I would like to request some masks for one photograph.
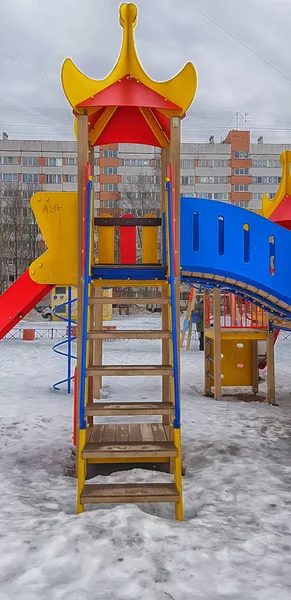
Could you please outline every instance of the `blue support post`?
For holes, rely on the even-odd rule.
[[[88,316],[89,285],[91,278],[89,273],[90,267],[90,255],[91,213],[91,203],[92,181],[90,178],[87,183],[86,221],[85,224],[85,260],[83,280],[83,302],[82,337],[81,354],[80,391],[80,408],[79,423],[80,429],[86,429],[85,408],[86,375],[87,340]]]
[[[70,393],[71,391],[71,366],[72,344],[72,293],[71,286],[69,286],[68,289],[68,350],[67,373],[67,392]]]
[[[177,331],[176,305],[174,259],[174,254],[175,250],[174,246],[173,225],[173,216],[172,195],[171,182],[167,181],[166,188],[167,186],[168,204],[168,224],[169,246],[169,279],[171,294],[171,314],[172,334],[173,356],[174,384],[174,394],[175,416],[173,424],[174,429],[180,429],[180,404],[179,381],[179,376],[178,367],[179,363]]]

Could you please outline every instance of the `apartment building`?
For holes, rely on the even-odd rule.
[[[280,153],[289,147],[282,144],[265,144],[262,137],[255,143],[250,143],[250,131],[231,131],[221,143],[215,142],[212,136],[206,144],[197,143],[181,145],[181,195],[228,201],[246,207],[258,208],[263,194],[267,192],[271,199],[277,190],[281,174]],[[158,149],[148,146],[123,144],[107,147],[95,147],[95,207],[103,209],[119,208],[121,198],[134,200],[143,193],[149,202],[151,197],[154,206],[159,195],[160,177],[160,153]],[[76,141],[17,141],[4,138],[0,142],[0,182],[13,182],[22,185],[39,186],[42,190],[67,191],[77,190],[77,164]]]
[[[36,250],[36,234],[33,223],[28,221],[25,228],[24,216],[29,214],[27,204],[30,197],[37,189],[59,191],[73,191],[77,189],[77,149],[75,141],[37,141],[11,140],[5,136],[0,142],[0,215],[2,222],[2,230],[6,237],[0,246],[0,263],[5,258],[7,264],[4,269],[0,267],[0,285],[1,289],[21,273]],[[223,142],[217,143],[212,135],[207,143],[181,144],[181,192],[183,196],[200,197],[233,203],[238,206],[255,209],[260,208],[263,192],[273,199],[281,177],[280,154],[289,147],[283,144],[265,144],[261,136],[256,143],[250,143],[250,131],[230,131]],[[149,146],[124,144],[95,147],[94,174],[94,204],[96,212],[116,214],[132,211],[137,217],[150,212],[159,213],[161,195],[160,150]],[[5,211],[12,215],[16,210],[20,223],[4,221]],[[8,229],[15,233],[9,240]],[[15,239],[19,242],[15,251]],[[13,205],[16,197],[18,203]],[[26,245],[30,247],[26,253]]]

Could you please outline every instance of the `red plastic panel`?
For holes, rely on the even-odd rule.
[[[160,147],[160,144],[138,108],[134,107],[120,107],[115,112],[108,124],[96,141],[94,145],[99,145],[114,143],[137,143],[151,145]]]
[[[136,227],[124,226],[120,226],[120,264],[136,264]],[[129,219],[134,218],[134,215],[130,214],[126,214],[121,218],[125,218]]]
[[[166,99],[153,90],[129,76],[126,76],[119,81],[118,81],[91,97],[82,102],[77,106],[84,107],[122,106],[145,107],[176,111],[182,109],[172,102]]]
[[[53,286],[35,283],[31,278],[28,270],[8,288],[0,297],[0,340],[24,317],[25,317],[44,296],[49,293]]]

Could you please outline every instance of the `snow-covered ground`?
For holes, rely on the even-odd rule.
[[[277,600],[291,600],[291,396],[291,340],[279,340],[276,350],[277,408],[263,404],[228,401],[215,402],[202,396],[202,356],[195,341],[191,352],[182,352],[184,497],[185,521],[181,524],[174,520],[172,505],[122,506],[88,509],[83,515],[75,516],[75,480],[71,476],[70,450],[72,415],[72,398],[62,392],[52,392],[50,385],[66,373],[65,359],[51,353],[52,340],[42,339],[35,342],[25,342],[12,339],[0,342],[0,419],[1,424],[0,483],[1,501],[0,524],[0,600]],[[118,341],[105,343],[106,363],[158,363],[160,359],[160,341]],[[103,396],[112,399],[159,399],[159,392],[155,378],[107,378]],[[159,328],[159,316],[117,317],[114,322],[120,328]],[[112,474],[106,481],[166,480],[168,476],[136,469],[130,472]]]

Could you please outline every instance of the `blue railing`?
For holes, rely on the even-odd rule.
[[[83,304],[82,327],[81,350],[81,362],[80,385],[80,416],[79,423],[80,429],[86,429],[85,408],[86,376],[87,335],[88,321],[88,308],[90,276],[90,257],[91,235],[91,205],[92,185],[92,181],[90,178],[87,183],[87,192],[85,216],[85,236],[84,245],[85,253],[83,281]]]
[[[168,225],[169,253],[169,276],[168,278],[170,286],[171,302],[171,315],[172,337],[173,361],[174,395],[175,416],[173,426],[176,430],[180,428],[180,403],[179,380],[179,355],[177,331],[176,293],[175,286],[175,261],[174,259],[175,253],[173,227],[174,220],[172,198],[172,191],[171,182],[167,181],[166,188],[167,186],[168,206]]]
[[[286,303],[291,304],[290,262],[291,250],[291,232],[252,212],[221,202],[182,197],[181,202],[181,272],[191,272],[218,275],[239,281],[260,289]]]
[[[63,356],[67,357],[67,377],[53,384],[53,388],[58,391],[60,390],[60,385],[67,383],[67,393],[71,393],[71,382],[75,376],[72,373],[72,359],[77,359],[77,357],[72,354],[72,343],[76,338],[78,336],[72,336],[72,324],[77,325],[76,321],[72,321],[72,304],[78,300],[76,298],[72,300],[72,295],[71,286],[68,286],[68,300],[65,302],[57,306],[53,309],[52,314],[61,320],[68,323],[68,335],[67,339],[57,343],[53,345],[52,350],[56,353]],[[64,306],[68,306],[68,317],[64,317],[57,312],[59,308]],[[58,349],[65,344],[67,345],[67,352]]]

